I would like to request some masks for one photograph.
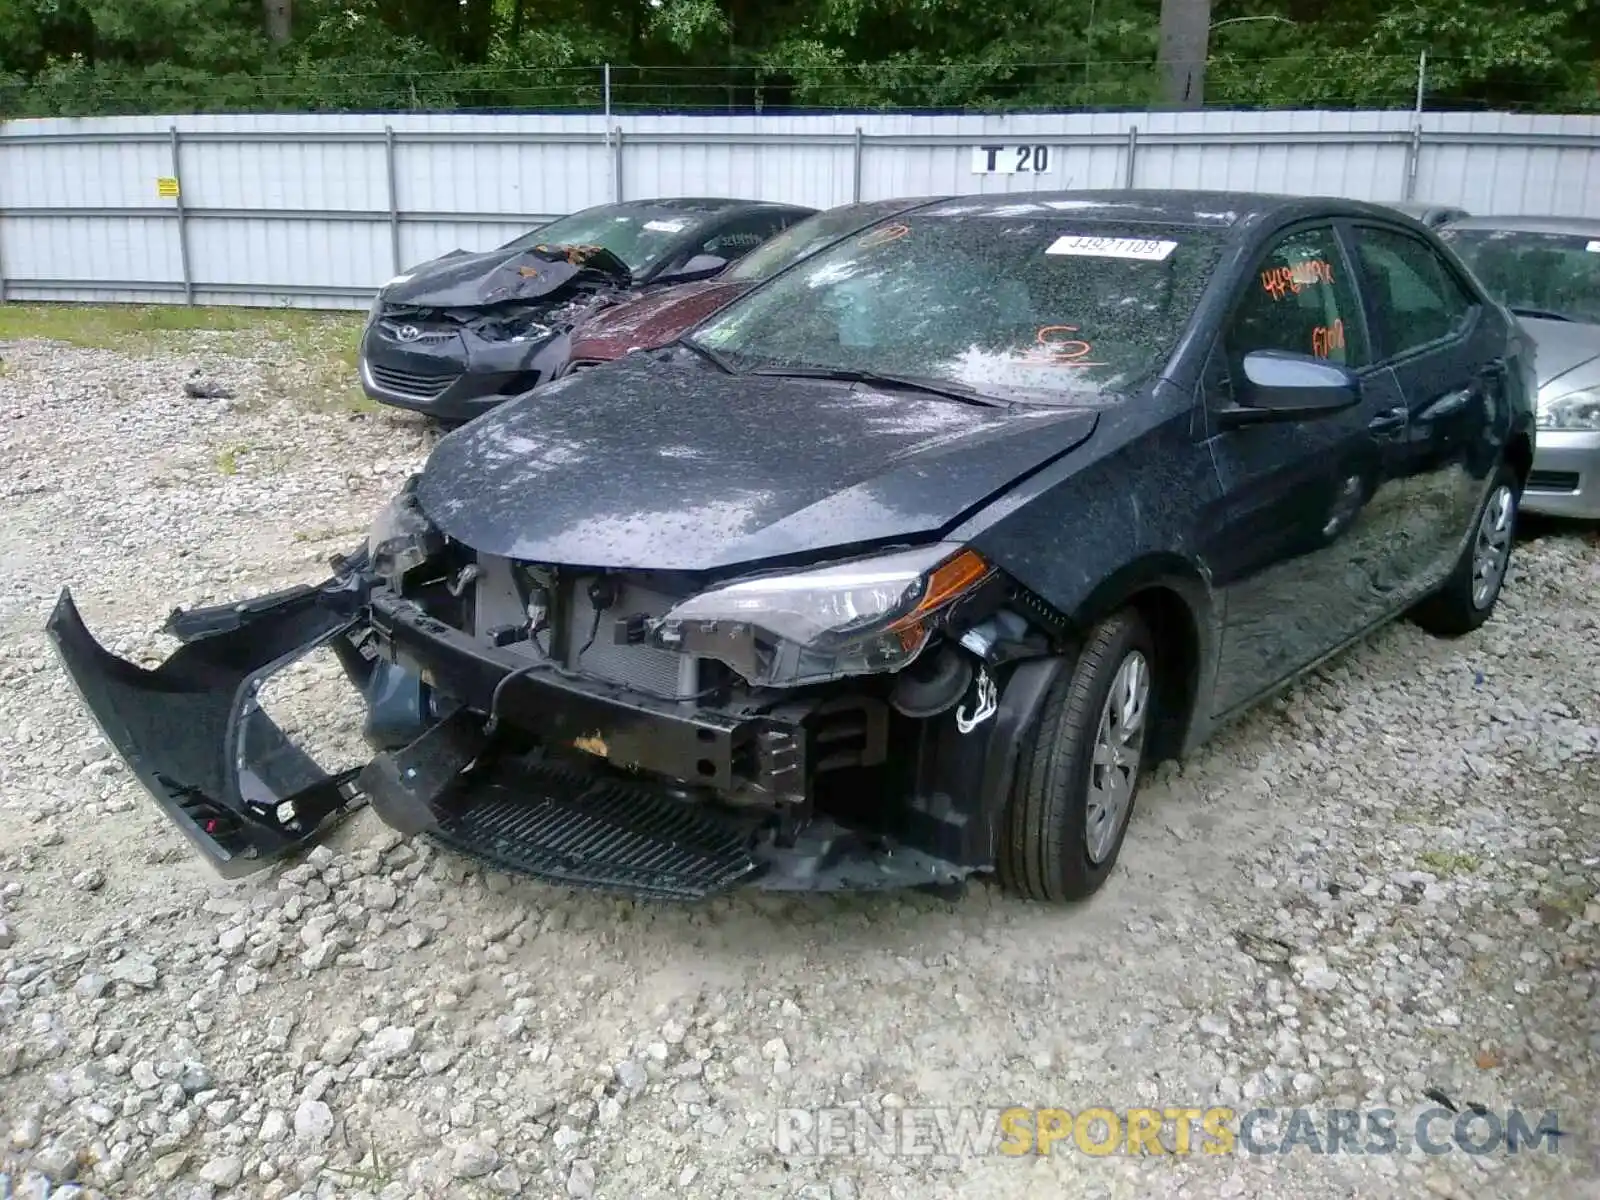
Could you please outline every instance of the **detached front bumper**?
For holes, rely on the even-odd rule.
[[[240,604],[174,613],[164,628],[184,644],[159,667],[150,671],[107,652],[87,629],[68,590],[62,592],[45,626],[68,676],[102,732],[166,814],[221,876],[232,878],[247,874],[314,841],[332,818],[356,798],[353,771],[331,776],[293,744],[262,710],[256,699],[265,680],[311,650],[345,637],[358,623],[365,599],[362,576],[353,572],[317,587],[300,587]],[[352,665],[359,657],[347,641],[340,657]]]

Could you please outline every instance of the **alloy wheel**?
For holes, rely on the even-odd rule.
[[[1502,583],[1510,555],[1515,512],[1515,498],[1509,485],[1501,484],[1493,492],[1482,513],[1475,536],[1472,564],[1472,601],[1476,609],[1483,610],[1493,602]]]
[[[1130,812],[1145,740],[1150,689],[1149,663],[1142,652],[1133,649],[1124,657],[1117,670],[1102,709],[1093,748],[1085,820],[1085,842],[1090,862],[1103,863],[1115,846]]]

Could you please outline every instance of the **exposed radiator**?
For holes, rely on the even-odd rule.
[[[589,586],[600,577],[565,575],[560,582],[561,602],[557,607],[559,627],[540,634],[539,645],[555,653],[562,666],[599,679],[632,687],[658,697],[690,698],[702,690],[702,659],[640,644],[617,645],[613,634],[616,620],[636,614],[662,615],[672,607],[673,598],[613,579],[616,601],[599,614],[598,626]],[[482,573],[476,589],[475,627],[481,637],[499,626],[524,626],[527,621],[507,559],[481,555],[478,561]],[[511,652],[533,654],[539,652],[526,642],[510,644]]]
[[[699,660],[687,655],[646,645],[617,645],[613,636],[613,623],[620,617],[641,613],[656,616],[664,615],[672,606],[672,598],[627,584],[617,584],[617,601],[601,614],[596,628],[596,611],[587,591],[596,577],[586,576],[569,579],[566,590],[568,666],[599,678],[635,687],[657,695],[686,698],[699,691]],[[593,643],[583,652],[592,635]]]

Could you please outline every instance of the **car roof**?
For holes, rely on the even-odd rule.
[[[1466,216],[1466,210],[1458,205],[1442,202],[1392,201],[1380,201],[1386,206],[1411,215],[1427,215],[1439,213],[1457,213]]]
[[[895,213],[908,211],[939,203],[962,199],[958,194],[947,193],[915,197],[897,197],[872,200],[864,200],[847,202],[822,211],[840,211],[848,209],[864,211],[881,211],[887,213]]]
[[[781,202],[727,197],[667,197],[663,198],[646,198],[598,204],[590,208],[656,212],[668,211],[707,216],[722,216],[744,211],[767,210],[781,210],[809,213],[817,210],[806,207]]]
[[[1496,231],[1568,234],[1587,236],[1600,236],[1600,218],[1586,217],[1535,215],[1476,215],[1452,220],[1447,227],[1451,230],[1467,230],[1471,229]]]
[[[1087,189],[1062,191],[960,196],[924,209],[921,216],[991,216],[1004,218],[1054,216],[1084,221],[1132,224],[1151,223],[1223,230],[1268,221],[1324,216],[1357,216],[1394,218],[1391,206],[1341,198],[1240,191],[1164,189]]]
[[[594,206],[598,208],[669,208],[676,213],[729,213],[740,208],[803,208],[803,205],[791,205],[774,200],[755,200],[727,195],[664,195],[664,197],[643,197],[636,200],[619,200]]]

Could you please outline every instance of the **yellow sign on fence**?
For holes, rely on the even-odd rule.
[[[167,177],[162,177],[157,180],[158,195],[162,198],[177,198],[179,194],[179,182],[177,178]]]

